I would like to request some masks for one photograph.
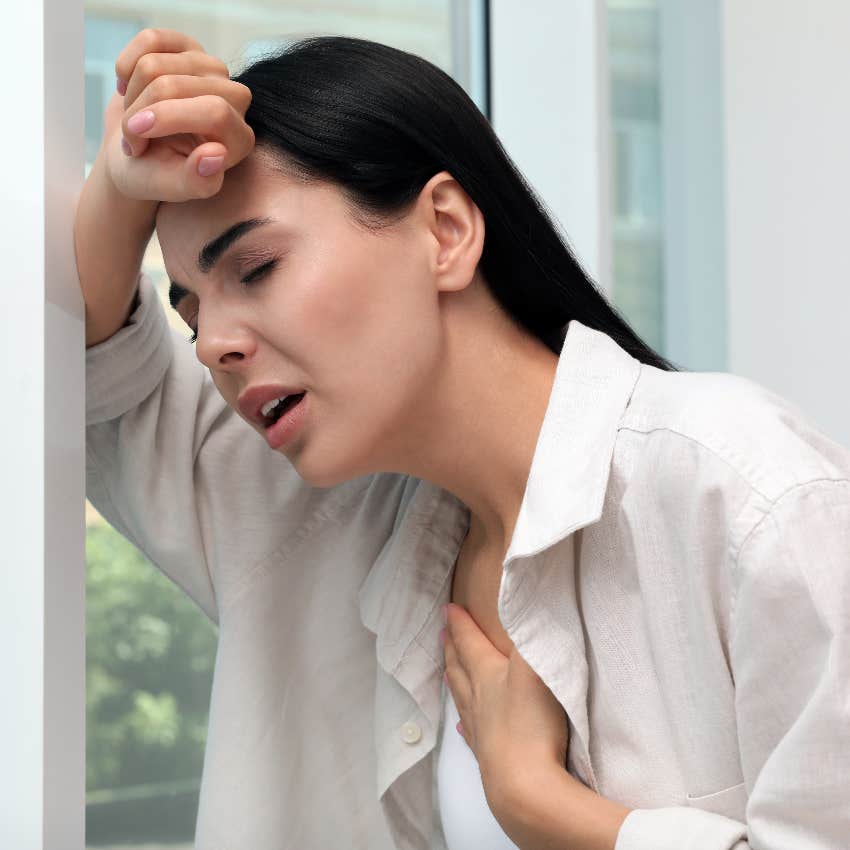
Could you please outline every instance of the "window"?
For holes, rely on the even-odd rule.
[[[87,749],[86,842],[88,847],[191,848],[197,810],[217,631],[180,589],[156,570],[137,549],[107,525],[91,504],[86,504],[87,614]],[[107,2],[93,4],[85,22],[86,174],[101,143],[103,110],[115,90],[114,61],[137,31],[152,25],[182,31],[198,39],[208,52],[224,60],[232,72],[268,50],[307,35],[342,34],[373,39],[422,55],[456,77],[485,112],[482,4],[466,2],[385,2],[379,16],[368,0],[348,0],[323,9],[306,2],[261,2],[224,8],[175,4]],[[144,256],[143,269],[152,278],[166,308],[168,280],[155,234]],[[185,324],[168,308],[169,322],[188,338]]]
[[[613,256],[613,295],[615,303],[640,336],[651,346],[662,353],[665,349],[665,316],[662,205],[659,16],[656,0],[609,0],[607,10],[610,87],[611,159],[611,201]]]

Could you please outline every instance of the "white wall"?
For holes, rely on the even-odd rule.
[[[0,135],[0,161],[4,163],[0,212],[0,234],[3,262],[3,309],[0,313],[0,382],[5,396],[0,431],[0,669],[4,691],[0,704],[0,848],[19,850],[82,850],[84,843],[85,762],[84,381],[84,308],[75,269],[72,227],[76,196],[83,180],[83,10],[81,0],[34,0],[14,7],[14,35],[4,43],[5,73],[1,82],[5,132]]]
[[[844,222],[850,197],[850,116],[846,87],[850,74],[850,6],[847,0],[658,0],[662,16],[662,40],[665,201],[666,332],[670,357],[696,369],[723,369],[752,378],[796,403],[826,434],[850,447],[850,398],[842,385],[847,353],[844,334],[850,311],[850,257],[845,250]],[[493,124],[509,153],[558,219],[583,264],[607,291],[611,290],[607,55],[604,32],[605,4],[600,0],[536,0],[524,4],[492,0],[491,24]]]
[[[850,396],[846,377],[850,312],[850,257],[848,231],[850,196],[850,46],[850,4],[845,0],[723,0],[723,23],[725,119],[727,288],[729,311],[729,370],[752,378],[797,403],[826,434],[850,447]]]

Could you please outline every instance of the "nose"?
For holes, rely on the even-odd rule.
[[[209,313],[205,315],[198,314],[197,326],[196,353],[199,360],[210,369],[221,371],[234,371],[245,367],[254,357],[256,350],[256,334],[232,312],[218,311],[216,315]]]

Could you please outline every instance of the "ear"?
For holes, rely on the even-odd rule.
[[[433,270],[440,291],[452,291],[464,289],[472,280],[483,250],[485,229],[483,215],[471,198],[449,172],[442,171],[432,177],[421,190],[417,203],[421,212],[433,250],[431,257]]]

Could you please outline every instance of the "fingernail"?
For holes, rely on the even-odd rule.
[[[124,80],[120,78],[116,78],[116,88],[118,93],[122,96],[126,94],[127,84]]]
[[[127,128],[134,133],[141,133],[147,131],[153,125],[155,118],[154,112],[150,110],[145,110],[137,113],[127,120]]]
[[[122,137],[121,145],[124,153],[128,156],[132,156],[132,149],[125,137]]]
[[[462,728],[463,729],[461,721],[456,724],[456,728],[458,732],[458,733],[463,734]]]
[[[219,171],[224,161],[224,156],[217,156],[215,157],[202,157],[198,164],[198,173],[202,176],[209,176]]]

